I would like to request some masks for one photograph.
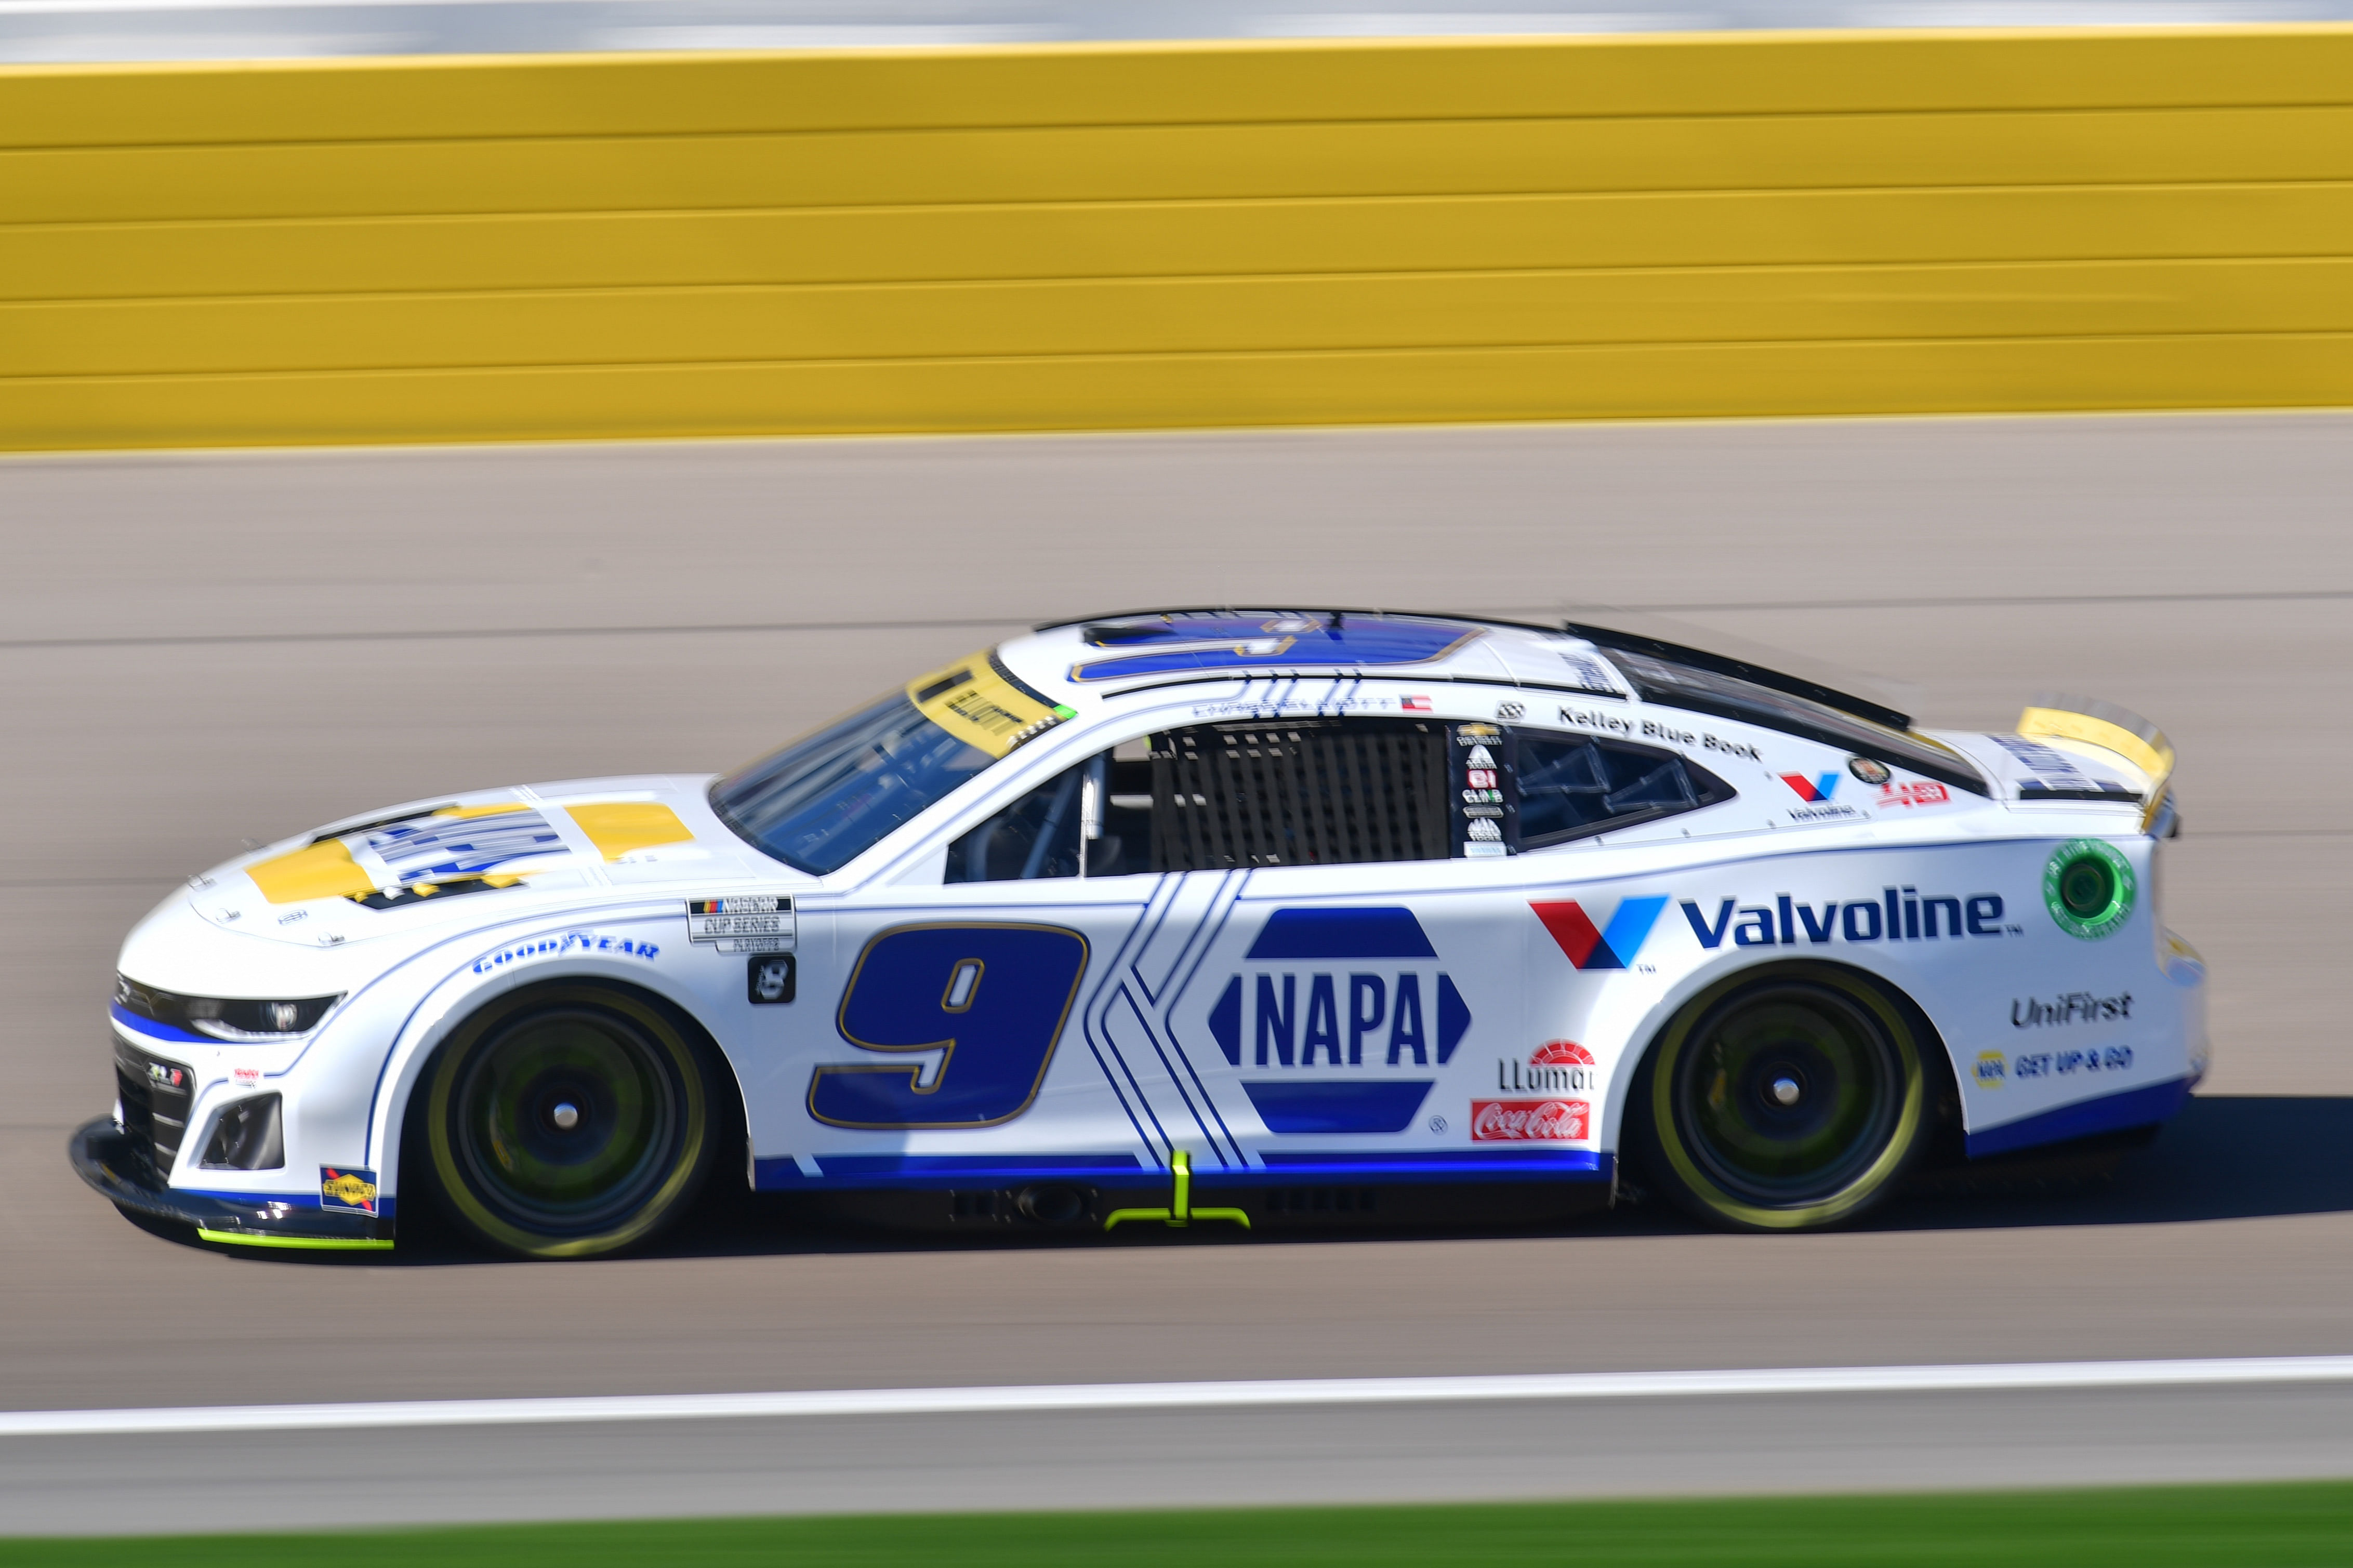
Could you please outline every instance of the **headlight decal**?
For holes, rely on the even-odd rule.
[[[160,1025],[168,1037],[232,1043],[274,1043],[294,1040],[313,1031],[342,996],[332,995],[287,999],[200,997],[167,992],[118,975],[112,1011],[119,1020],[145,1030]]]

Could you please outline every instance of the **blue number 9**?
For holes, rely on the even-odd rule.
[[[1011,1121],[1035,1100],[1088,961],[1088,943],[1076,931],[1039,925],[972,923],[906,926],[881,932],[870,940],[852,971],[836,1021],[842,1038],[868,1051],[945,1053],[929,1086],[918,1085],[921,1064],[818,1067],[809,1084],[808,1107],[814,1119],[831,1125],[878,1130],[987,1127]]]

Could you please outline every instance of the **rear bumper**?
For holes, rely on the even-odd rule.
[[[159,1184],[130,1139],[110,1117],[100,1117],[76,1130],[69,1139],[68,1156],[83,1182],[125,1211],[194,1226],[205,1239],[254,1247],[359,1250],[389,1248],[394,1226],[387,1217],[334,1213],[290,1201],[257,1196],[251,1199],[177,1190]]]

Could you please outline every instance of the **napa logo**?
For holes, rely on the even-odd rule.
[[[1813,805],[1831,801],[1841,780],[1840,773],[1831,770],[1810,779],[1799,774],[1784,773],[1778,776],[1804,802]]]
[[[1438,956],[1414,914],[1404,907],[1277,910],[1244,956],[1246,964],[1268,966],[1250,975],[1232,975],[1209,1013],[1208,1027],[1229,1065],[1290,1068],[1426,1065],[1449,1062],[1472,1022],[1471,1012],[1451,977],[1433,968]],[[1345,963],[1349,972],[1322,966]]]
[[[1472,1025],[1472,1012],[1411,910],[1393,907],[1278,909],[1266,922],[1209,1010],[1207,1025],[1228,1065],[1247,1073],[1239,1085],[1269,1132],[1277,1135],[1398,1133],[1412,1123],[1435,1079],[1416,1074],[1450,1062]]]
[[[1582,971],[1629,969],[1670,900],[1661,896],[1622,899],[1603,925],[1598,925],[1579,902],[1574,900],[1534,901],[1530,907],[1576,969]]]

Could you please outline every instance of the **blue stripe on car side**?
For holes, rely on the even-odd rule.
[[[806,1175],[792,1157],[765,1158],[754,1161],[754,1186],[760,1190],[812,1187],[833,1189],[988,1187],[1089,1178],[1148,1184],[1163,1178],[1131,1153],[1058,1156],[912,1155],[893,1154],[816,1156],[821,1175]]]
[[[1407,1151],[1310,1152],[1268,1151],[1262,1155],[1265,1170],[1246,1174],[1195,1173],[1196,1187],[1324,1180],[1398,1183],[1514,1182],[1545,1180],[1605,1181],[1611,1177],[1613,1156],[1591,1151],[1514,1149],[1492,1152],[1475,1151],[1412,1152]]]
[[[1227,1188],[1324,1180],[1393,1184],[1544,1181],[1608,1181],[1612,1173],[1612,1155],[1588,1151],[1507,1150],[1486,1152],[1271,1152],[1262,1169],[1196,1170],[1194,1185]],[[823,1174],[809,1176],[791,1156],[755,1160],[754,1184],[758,1190],[987,1187],[1084,1178],[1146,1186],[1166,1179],[1162,1173],[1145,1168],[1131,1156],[1046,1156],[1004,1159],[978,1156],[839,1155],[817,1158]]]

